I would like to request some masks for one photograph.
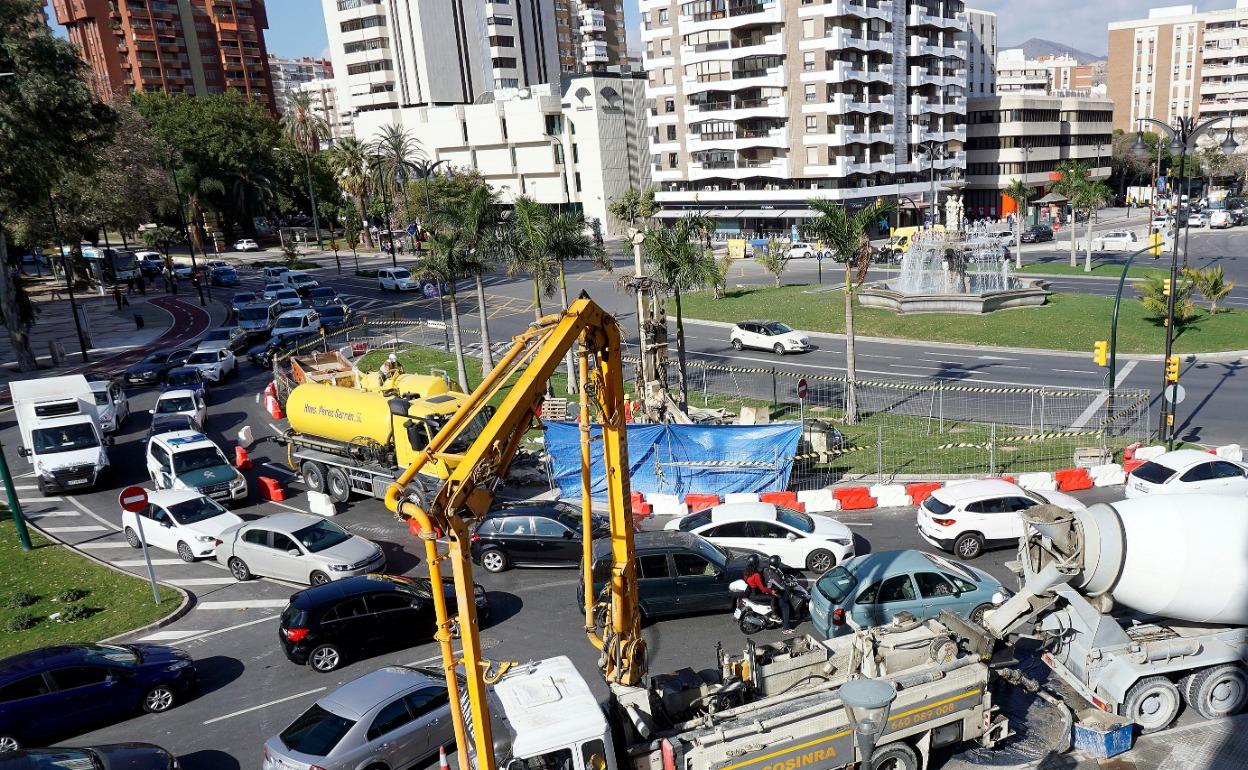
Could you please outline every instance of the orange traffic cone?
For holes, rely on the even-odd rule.
[[[247,450],[240,445],[236,445],[235,450],[235,467],[240,470],[245,470],[250,469],[254,466],[249,458],[249,454]]]
[[[439,770],[449,770],[449,765],[445,748],[445,746],[440,746],[439,751]]]

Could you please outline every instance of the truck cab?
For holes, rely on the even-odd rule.
[[[610,729],[602,709],[587,684],[568,657],[560,656],[526,664],[494,685],[494,692],[504,712],[505,724],[495,726],[512,731],[510,754],[498,765],[506,770],[607,770],[616,764]],[[495,746],[499,744],[499,736],[495,734]]]
[[[152,436],[144,455],[148,472],[156,489],[194,490],[212,499],[227,505],[235,501],[245,499],[247,495],[247,482],[241,473],[234,469],[216,444],[203,434],[196,431],[178,431]]]
[[[111,445],[112,438],[106,439],[96,409],[96,395],[87,379],[82,375],[63,376],[11,382],[10,388],[22,441],[19,454],[32,464],[40,492],[45,495],[90,488],[98,484],[110,463],[106,447]]]

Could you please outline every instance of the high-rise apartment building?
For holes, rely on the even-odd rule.
[[[342,114],[337,107],[337,89],[334,80],[318,79],[297,84],[291,89],[292,93],[300,92],[308,94],[312,114],[324,120],[328,131],[328,136],[322,143],[322,148],[331,146],[341,137],[353,135],[351,116]]]
[[[619,68],[627,64],[626,31],[622,0],[555,0],[556,29],[559,49],[559,65],[562,72],[569,74],[596,72],[607,72],[609,67]]]
[[[1018,93],[1036,95],[1087,93],[1093,85],[1093,66],[1081,65],[1075,58],[1067,56],[1053,56],[1029,59],[1021,48],[999,51],[996,63],[998,93]]]
[[[268,25],[264,0],[67,0],[51,0],[57,21],[66,27],[69,39],[91,68],[91,89],[103,100],[137,90],[201,94],[218,93],[233,88],[275,110],[275,103],[263,33]]]
[[[270,73],[279,113],[285,113],[288,107],[290,91],[298,90],[299,85],[315,81],[333,80],[332,64],[329,60],[315,57],[304,57],[288,59],[269,54],[268,59]]]
[[[1116,105],[1114,127],[1128,131],[1136,130],[1139,118],[1151,117],[1171,123],[1178,117],[1242,116],[1248,113],[1248,0],[1238,0],[1234,9],[1199,12],[1194,4],[1151,9],[1146,19],[1110,23],[1107,77],[1108,95]]]
[[[788,232],[809,216],[808,198],[864,202],[880,197],[902,196],[911,222],[916,208],[930,210],[932,178],[941,179],[953,167],[964,167],[967,44],[956,40],[966,23],[962,0],[641,0],[648,92],[655,105],[650,119],[653,174],[666,218],[694,208],[717,220],[720,231]]]
[[[971,98],[994,94],[996,89],[997,27],[997,15],[992,12],[966,8],[966,30],[957,38],[966,42],[967,56],[967,96]]]

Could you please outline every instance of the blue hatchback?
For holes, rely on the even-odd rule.
[[[811,611],[814,628],[827,639],[851,633],[853,626],[867,627],[889,623],[898,612],[906,611],[921,619],[933,618],[946,609],[977,622],[982,621],[984,613],[1009,596],[1010,592],[988,573],[937,554],[915,550],[902,550],[867,554],[847,560],[818,579],[812,592]]]
[[[204,379],[200,370],[194,367],[184,366],[170,370],[162,387],[162,392],[174,390],[195,390],[202,398],[207,399],[208,384]]]
[[[176,648],[147,644],[116,645],[76,644],[47,647],[0,660],[0,753],[26,746],[41,746],[140,710],[152,713],[166,712],[194,689],[198,677],[191,656]]]

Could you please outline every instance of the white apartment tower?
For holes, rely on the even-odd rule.
[[[694,208],[715,219],[720,231],[789,232],[810,216],[807,200],[822,197],[852,204],[896,195],[905,198],[903,221],[915,221],[914,208],[929,208],[933,175],[938,183],[952,167],[964,167],[967,43],[957,39],[967,24],[962,0],[640,0],[645,67],[654,108],[650,119],[653,174],[668,219]]]
[[[972,98],[989,95],[996,93],[997,68],[997,17],[996,13],[966,8],[966,30],[957,38],[966,42],[967,56],[967,97]]]

